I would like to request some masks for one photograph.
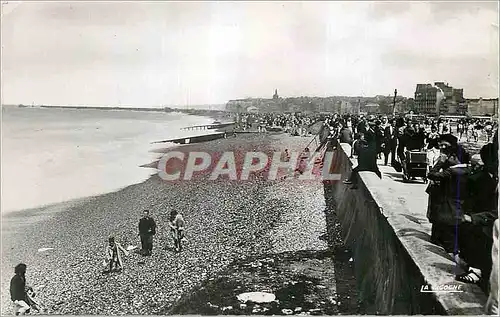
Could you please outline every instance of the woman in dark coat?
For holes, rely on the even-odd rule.
[[[470,160],[469,155],[458,146],[455,136],[449,135],[442,135],[440,140],[441,156],[436,164],[429,172],[428,177],[432,182],[427,189],[429,196],[429,200],[427,217],[432,224],[431,238],[431,242],[441,246],[449,253],[457,254],[458,250],[457,240],[458,238],[458,225],[462,219],[465,199],[468,192],[467,185],[467,177],[470,172],[470,168],[466,165]]]
[[[370,123],[367,128],[365,135],[365,139],[367,145],[364,151],[363,155],[361,155],[358,161],[359,165],[359,171],[370,171],[376,173],[381,179],[381,173],[378,167],[377,162],[378,146],[377,135],[375,129],[375,124]]]
[[[381,173],[378,168],[377,161],[377,144],[375,131],[373,129],[372,124],[365,128],[364,139],[361,143],[357,144],[359,150],[358,157],[358,166],[352,170],[351,176],[348,179],[344,180],[344,184],[353,184],[352,188],[355,189],[357,186],[358,177],[358,172],[363,171],[370,171],[376,173],[381,179]]]

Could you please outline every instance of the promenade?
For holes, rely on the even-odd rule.
[[[461,272],[443,248],[430,243],[431,226],[426,217],[428,195],[425,192],[427,185],[420,179],[406,183],[402,181],[402,173],[396,172],[393,167],[383,166],[383,160],[377,160],[382,176],[381,180],[373,172],[360,172],[361,183],[358,189],[353,189],[339,182],[325,187],[325,194],[329,207],[338,218],[341,224],[344,241],[354,254],[357,281],[360,293],[366,295],[360,300],[369,306],[367,313],[388,314],[481,314],[486,300],[485,294],[476,285],[460,283],[454,280],[455,274]],[[350,146],[346,144],[337,145],[336,170],[346,178],[357,164],[356,159],[349,159],[346,153],[350,153]],[[421,293],[422,287],[428,286],[435,289],[444,285],[452,285],[459,288],[460,292],[445,292]]]

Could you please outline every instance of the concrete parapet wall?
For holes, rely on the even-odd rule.
[[[355,269],[360,299],[368,314],[430,314],[475,315],[482,314],[486,296],[477,286],[454,281],[454,265],[450,257],[441,248],[430,243],[430,225],[425,218],[425,203],[421,206],[423,217],[414,217],[389,184],[394,180],[382,182],[373,172],[360,172],[360,181],[357,189],[351,189],[339,181],[324,185],[325,199],[330,212],[334,212],[341,225],[344,241],[354,254]],[[341,173],[343,180],[350,175],[354,161],[349,158],[350,148],[347,144],[331,144],[330,148],[336,147],[331,173]],[[422,286],[429,285],[433,287],[446,284],[461,285],[462,293],[433,293],[421,292]]]

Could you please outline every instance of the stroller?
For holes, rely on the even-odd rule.
[[[416,177],[421,177],[425,184],[427,181],[427,153],[423,151],[418,150],[414,150],[408,151],[408,149],[405,153],[405,159],[402,163],[403,171],[403,181],[407,182],[411,180]]]

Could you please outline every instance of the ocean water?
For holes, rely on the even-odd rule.
[[[151,144],[152,142],[185,136],[200,135],[202,132],[180,130],[187,126],[211,123],[213,119],[176,113],[125,111],[116,110],[112,111],[92,110],[32,108],[2,107],[1,174],[1,199],[2,213],[31,208],[109,192],[143,181],[156,172],[156,169],[140,167],[157,159],[159,154],[151,152],[155,149],[162,148],[173,144]]]

